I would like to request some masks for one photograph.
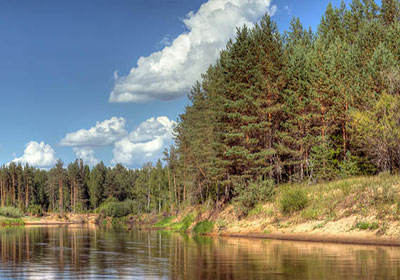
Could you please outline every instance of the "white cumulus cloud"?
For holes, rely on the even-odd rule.
[[[81,159],[87,164],[91,166],[93,166],[99,163],[99,160],[95,157],[94,150],[90,148],[88,148],[75,147],[73,150],[78,158]]]
[[[125,130],[126,120],[123,118],[112,117],[111,119],[102,121],[103,122],[97,122],[95,126],[88,129],[81,129],[75,132],[69,133],[60,141],[60,146],[79,147],[94,147],[109,146],[122,138],[127,135],[127,131]]]
[[[154,160],[158,157],[160,157],[163,149],[170,145],[173,139],[173,130],[176,124],[177,123],[164,116],[161,116],[156,118],[153,117],[143,122],[133,131],[130,134],[114,144],[114,158],[112,161],[113,164],[120,163],[128,165],[145,163],[143,162]]]
[[[39,143],[35,141],[31,141],[26,145],[23,156],[13,159],[12,162],[24,164],[28,163],[29,165],[37,167],[49,167],[55,164],[56,161],[54,149],[49,145],[42,142]]]
[[[220,50],[224,48],[228,40],[235,35],[236,27],[245,24],[250,26],[268,11],[272,16],[276,11],[276,6],[271,6],[271,0],[210,0],[201,6],[197,12],[190,12],[183,21],[188,31],[178,36],[171,44],[160,51],[153,53],[147,57],[140,57],[137,63],[137,67],[132,68],[129,74],[121,77],[115,76],[115,84],[109,99],[110,102],[143,102],[156,99],[167,100],[173,99],[186,94],[191,87],[200,76],[218,58]]]

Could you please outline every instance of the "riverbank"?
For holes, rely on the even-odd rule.
[[[0,216],[0,226],[21,226],[25,225],[29,226],[34,225],[44,225],[42,226],[51,225],[60,225],[83,224],[97,224],[99,220],[99,214],[78,214],[68,213],[61,216],[61,215],[54,213],[46,214],[40,217],[29,216],[25,216],[20,218],[11,218]]]
[[[243,237],[322,242],[362,244],[400,246],[400,176],[380,175],[382,176],[352,178],[314,185],[300,184],[295,184],[280,186],[270,201],[255,205],[245,217],[239,215],[237,209],[239,205],[235,202],[222,208],[216,209],[206,205],[188,206],[173,216],[151,214],[136,216],[133,223],[142,228],[164,229],[176,231],[184,231],[217,236]],[[299,191],[307,197],[293,196],[287,205],[288,194]],[[291,203],[300,207],[287,210]],[[302,204],[298,203],[297,199],[301,199]]]

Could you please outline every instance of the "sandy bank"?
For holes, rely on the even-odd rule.
[[[302,233],[273,233],[269,234],[259,233],[247,233],[244,232],[240,233],[222,233],[224,234],[212,233],[206,235],[209,236],[231,237],[242,238],[269,239],[275,240],[292,241],[328,243],[353,244],[362,245],[396,246],[400,246],[400,239],[384,237],[376,237],[365,235],[334,234],[324,234]]]
[[[85,224],[96,224],[99,216],[98,214],[72,214],[70,213],[65,215],[61,216],[57,214],[52,214],[46,215],[42,217],[26,217],[22,218],[24,224],[29,226],[33,225],[37,226],[41,225],[45,226],[50,225],[62,225]]]

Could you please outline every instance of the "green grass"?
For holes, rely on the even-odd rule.
[[[0,218],[0,225],[3,226],[23,226],[25,224],[23,220],[19,218]]]
[[[379,225],[375,222],[370,223],[370,222],[363,221],[358,223],[355,226],[355,228],[362,230],[375,230],[379,228]]]
[[[318,220],[321,215],[321,209],[317,208],[314,207],[316,206],[312,206],[305,208],[301,213],[301,217],[305,219],[306,220]]]
[[[0,216],[2,216],[10,218],[20,218],[24,216],[24,215],[20,209],[13,207],[0,207]]]
[[[211,232],[213,232],[212,231],[214,227],[214,223],[210,221],[202,221],[198,223],[197,223],[194,227],[192,231],[196,234],[205,234]]]
[[[280,200],[280,205],[281,211],[285,214],[292,213],[303,209],[307,206],[308,202],[308,200],[307,195],[305,191],[299,188],[295,188],[297,189],[290,189],[284,192],[283,192],[282,196]]]
[[[155,224],[154,223],[154,227],[159,228],[166,228],[171,226],[172,222],[175,218],[176,217],[170,216],[166,217],[165,217],[159,221]]]
[[[323,228],[326,224],[326,222],[322,222],[324,223],[320,223],[313,226],[313,230],[318,229],[319,229]]]
[[[310,185],[304,183],[283,185],[277,188],[279,193],[275,200],[275,205],[279,206],[281,213],[286,214],[292,214],[298,211],[302,219],[309,220],[315,220],[328,219],[332,220],[356,214],[367,216],[371,213],[380,214],[388,218],[387,215],[391,215],[393,219],[400,219],[400,197],[397,195],[400,191],[399,182],[400,176],[394,175],[384,174],[379,176],[371,176],[355,177]],[[307,199],[307,203],[300,197],[303,195],[289,194],[292,190],[298,190],[303,191]]]
[[[254,208],[249,211],[248,215],[249,217],[258,215],[259,214],[263,212],[263,205],[261,204],[257,204]]]
[[[188,214],[179,222],[177,222],[170,224],[169,228],[174,231],[179,232],[183,232],[187,231],[193,222],[194,220],[194,214]]]

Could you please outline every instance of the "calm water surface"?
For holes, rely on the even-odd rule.
[[[103,279],[107,278],[124,279],[251,279],[400,279],[400,248],[350,245],[344,245],[230,238],[190,237],[174,233],[89,227],[66,226],[54,227],[0,228],[0,248],[1,252],[0,269],[0,279]]]

